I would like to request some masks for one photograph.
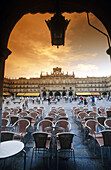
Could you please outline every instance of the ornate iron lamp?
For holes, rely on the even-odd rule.
[[[56,45],[57,47],[57,49],[60,45],[64,45],[65,32],[70,21],[71,20],[67,20],[67,18],[65,21],[65,17],[60,14],[62,13],[56,13],[52,18],[51,16],[51,20],[46,21],[45,19],[45,21],[51,33],[51,41],[52,45]]]

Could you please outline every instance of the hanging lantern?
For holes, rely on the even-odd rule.
[[[62,13],[56,13],[52,18],[51,16],[51,20],[46,21],[45,19],[45,21],[51,33],[51,41],[52,45],[56,45],[57,47],[57,49],[60,45],[64,45],[65,32],[70,21],[71,20],[67,20],[67,18],[65,21],[65,17],[60,14]]]

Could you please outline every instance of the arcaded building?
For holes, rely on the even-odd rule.
[[[41,73],[39,78],[31,78],[29,79],[21,77],[22,78],[14,79],[9,79],[5,78],[4,81],[3,95],[25,96],[47,96],[45,97],[52,96],[62,96],[89,95],[100,95],[104,93],[104,94],[111,95],[111,76],[109,77],[91,77],[81,78],[75,77],[74,71],[72,74],[64,74],[64,73],[61,68],[55,67],[57,68],[53,68],[53,72],[44,74]]]

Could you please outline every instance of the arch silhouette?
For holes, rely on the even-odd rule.
[[[62,94],[62,96],[66,96],[66,91],[63,91]]]
[[[43,1],[37,0],[21,0],[23,1],[17,0],[10,0],[12,1],[7,0],[3,1],[3,0],[0,3],[0,128],[1,126],[2,104],[3,84],[4,74],[5,60],[11,53],[11,52],[7,47],[10,34],[14,27],[17,22],[25,15],[29,13],[33,14],[40,13],[47,13],[45,12],[53,13],[53,15],[56,11],[56,4],[57,0],[41,0]],[[79,0],[77,1],[73,0],[67,1],[69,0],[59,0],[59,9],[61,13],[66,12],[70,13],[77,12],[79,13],[84,12],[90,12],[93,14],[102,22],[106,29],[111,39],[111,26],[110,21],[111,23],[110,6],[110,0],[103,0],[99,1],[89,0],[91,1],[83,0]],[[0,133],[0,141],[1,139],[1,132]]]
[[[53,92],[51,90],[49,93],[49,96],[53,96]]]
[[[71,91],[69,91],[69,96],[72,96],[73,94],[73,92]]]
[[[46,95],[46,91],[43,91],[42,96],[45,97]]]
[[[14,27],[17,22],[25,15],[29,13],[33,14],[40,13],[44,13],[48,12],[51,13],[55,13],[56,11],[56,0],[51,0],[45,1],[47,0],[42,0],[42,2],[39,0],[32,0],[34,1],[28,0],[29,1],[21,0],[23,1],[16,0],[16,4],[14,0],[11,1],[11,2],[7,0],[7,4],[6,6],[6,1],[3,1],[1,6],[0,7],[1,10],[0,11],[1,15],[0,20],[1,29],[0,30],[0,47],[3,49],[7,48],[8,41],[10,34]],[[105,0],[97,2],[97,1],[92,0],[88,1],[84,0],[80,0],[76,1],[72,0],[69,1],[65,0],[59,0],[59,8],[61,12],[66,12],[70,13],[77,12],[79,13],[84,12],[90,12],[92,13],[102,22],[106,29],[111,39],[111,23],[110,25],[111,19],[110,10],[110,6],[108,3],[109,2],[110,4],[110,1],[108,0],[106,4],[106,2]]]
[[[58,91],[56,91],[55,94],[55,96],[61,96],[60,92]]]

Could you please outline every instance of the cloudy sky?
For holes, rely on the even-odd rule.
[[[85,12],[80,14],[76,13],[70,14],[65,13],[63,14],[67,19],[71,19],[66,31],[65,46],[61,46],[58,48],[55,46],[51,46],[50,33],[44,19],[50,19],[50,17],[54,15],[48,14],[37,14],[33,15],[29,14],[23,17],[15,26],[10,36],[8,44],[8,48],[13,52],[8,58],[6,62],[5,73],[5,77],[15,78],[22,77],[39,77],[41,70],[44,74],[47,72],[51,73],[54,67],[61,67],[63,72],[69,72],[70,75],[74,71],[76,77],[97,76],[107,76],[111,75],[111,68],[110,59],[106,52],[107,48],[108,50],[108,45],[106,37],[89,26],[87,22],[87,17]],[[94,15],[90,13],[90,22],[98,28],[107,33],[103,25]]]

